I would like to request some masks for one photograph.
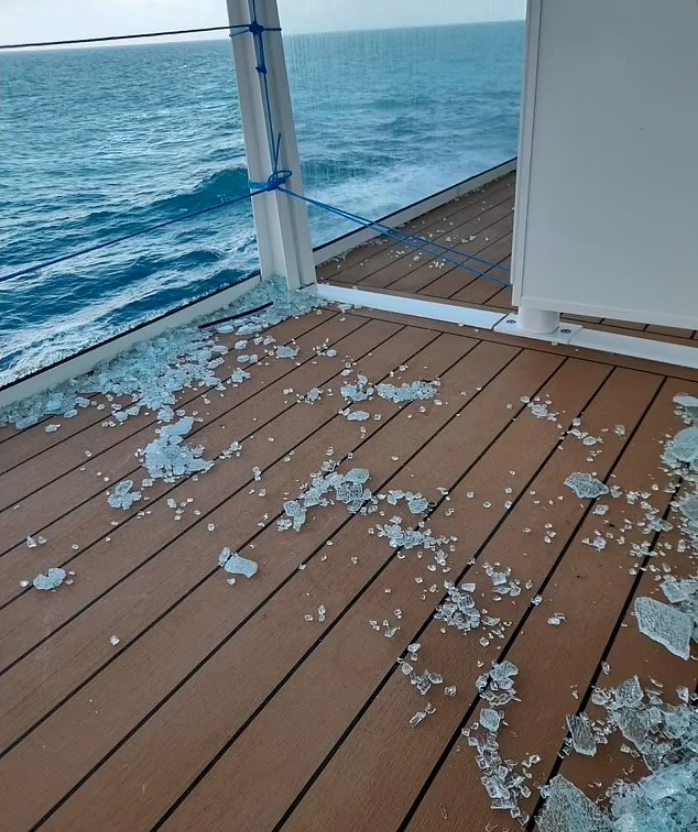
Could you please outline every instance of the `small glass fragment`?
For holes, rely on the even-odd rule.
[[[588,472],[574,472],[565,479],[564,484],[572,490],[579,499],[595,499],[609,493],[609,487]]]
[[[254,577],[258,570],[258,564],[255,562],[240,555],[236,552],[231,551],[230,547],[224,547],[221,552],[218,560],[219,566],[223,567],[225,571],[231,574],[242,575],[248,578]]]
[[[132,490],[134,484],[132,480],[124,480],[112,488],[110,496],[108,498],[108,504],[113,508],[119,508],[125,510],[129,509],[134,503],[139,501],[143,498],[141,492]]]
[[[422,711],[418,711],[409,719],[409,725],[414,728],[424,720],[427,716],[426,712]]]
[[[39,590],[52,590],[58,587],[66,579],[67,575],[66,571],[59,567],[52,567],[47,570],[46,574],[40,574],[33,579],[33,586]]]

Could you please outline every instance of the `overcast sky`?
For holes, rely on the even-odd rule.
[[[0,0],[0,42],[5,43],[53,40],[223,25],[227,22],[225,0]],[[439,25],[479,21],[520,19],[524,17],[525,0],[278,0],[284,30],[289,33],[408,26]]]

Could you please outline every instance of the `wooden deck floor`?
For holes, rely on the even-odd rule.
[[[362,247],[353,250],[344,258],[325,263],[318,269],[320,279],[343,285],[358,285],[362,288],[422,296],[507,312],[512,309],[511,288],[468,272],[447,262],[396,243],[389,238],[381,237]],[[404,226],[406,230],[447,246],[459,248],[476,259],[451,255],[451,259],[458,259],[492,277],[508,281],[511,260],[515,175],[510,174],[478,191],[435,209]],[[698,339],[698,331],[624,321],[569,315],[567,319],[583,322],[589,326],[616,332],[672,340]],[[496,265],[489,267],[482,264],[477,257]]]
[[[500,738],[505,758],[541,755],[534,777],[539,784],[561,769],[581,785],[613,779],[628,759],[612,744],[590,759],[557,758],[566,735],[565,715],[586,709],[590,685],[618,683],[634,673],[664,681],[668,695],[679,684],[696,686],[696,663],[682,661],[638,633],[630,611],[634,596],[658,593],[653,566],[628,554],[630,545],[650,540],[677,575],[687,568],[676,549],[660,548],[674,533],[643,535],[644,509],[619,498],[601,518],[562,485],[569,472],[586,469],[623,488],[651,491],[651,503],[665,515],[671,498],[659,464],[660,442],[681,427],[671,400],[679,391],[698,395],[698,373],[363,310],[345,314],[329,309],[278,325],[273,332],[279,343],[295,341],[297,359],[260,362],[249,381],[236,389],[187,391],[177,405],[201,417],[191,438],[213,459],[235,439],[243,443],[240,457],[220,461],[205,475],[151,488],[149,501],[125,511],[108,508],[105,489],[138,470],[134,453],[154,437],[154,418],[144,414],[114,428],[102,427],[103,412],[89,407],[55,432],[0,430],[2,554],[0,558],[3,832],[207,832],[469,830],[519,828],[505,813],[491,810],[471,751],[459,733],[480,713],[475,679],[491,661],[506,657],[518,665],[519,702],[511,703]],[[434,501],[428,524],[435,533],[457,536],[446,572],[429,557],[395,550],[369,530],[402,510],[381,503],[381,514],[351,515],[340,505],[312,510],[300,533],[276,529],[282,506],[328,458],[370,469],[372,491],[419,490]],[[441,379],[438,401],[400,405],[378,399],[360,405],[376,418],[352,423],[339,413],[346,360],[371,379]],[[446,580],[477,582],[476,603],[507,622],[503,638],[483,644],[478,630],[465,635],[432,619]],[[429,693],[436,712],[414,729],[407,722],[425,704],[395,662],[415,640],[422,643],[417,668],[440,672],[458,694]],[[226,545],[259,562],[258,575],[229,585],[216,560]],[[519,597],[494,601],[485,563],[508,567],[525,588]],[[19,583],[58,564],[75,573],[72,584],[42,593]],[[612,540],[602,553],[583,543],[591,535],[617,529],[625,519],[635,522],[622,545]],[[558,420],[536,419],[520,400],[538,395],[549,398]],[[603,438],[600,455],[565,432],[579,416],[584,430]],[[296,395],[318,385],[334,392],[313,405],[297,402]],[[502,193],[500,229],[511,223],[507,184]],[[336,357],[319,357],[314,348],[326,342],[337,350]],[[27,535],[44,535],[46,544],[29,549],[24,542]],[[553,611],[567,614],[559,628],[546,623]],[[400,628],[391,639],[382,634],[384,620]],[[167,500],[187,507],[177,516]],[[535,810],[537,790],[525,808]],[[223,370],[235,367],[232,351]]]

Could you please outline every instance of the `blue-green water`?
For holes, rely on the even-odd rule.
[[[215,41],[4,54],[0,79],[0,241],[2,274],[236,197],[247,192],[247,177],[229,42]],[[288,36],[286,48],[306,189],[313,197],[374,218],[428,195],[515,155],[522,62],[522,22],[435,28]],[[107,250],[0,283],[3,380],[26,373],[193,298],[240,279],[256,267],[256,250],[249,205],[242,204],[167,228]],[[311,219],[315,244],[351,229],[331,214],[313,212]]]

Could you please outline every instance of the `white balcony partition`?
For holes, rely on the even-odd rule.
[[[695,262],[698,219],[698,3],[694,0],[529,0],[526,69],[519,159],[512,273],[515,302],[525,309],[580,314],[691,328],[698,327],[698,269]]]

